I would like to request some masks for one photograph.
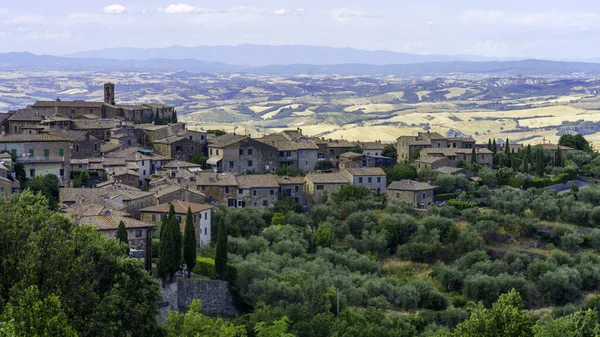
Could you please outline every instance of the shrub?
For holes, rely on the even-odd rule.
[[[407,310],[413,310],[417,308],[420,301],[420,294],[417,289],[417,288],[411,285],[407,285],[400,288],[398,292],[399,302],[402,307]]]
[[[196,274],[206,276],[212,279],[216,279],[217,275],[216,275],[214,259],[210,258],[202,257],[197,257],[197,261],[193,271]]]

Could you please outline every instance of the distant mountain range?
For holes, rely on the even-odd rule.
[[[235,46],[203,46],[191,47],[175,46],[163,48],[112,48],[69,54],[64,56],[79,58],[95,58],[127,60],[173,59],[178,60],[191,59],[255,67],[274,65],[308,64],[317,65],[352,64],[369,64],[376,65],[399,64],[409,64],[429,62],[466,61],[487,61],[495,59],[478,56],[458,55],[454,56],[440,55],[421,55],[379,50],[372,51],[349,48],[341,48],[301,45],[293,45],[275,46],[243,44]]]
[[[36,55],[28,53],[6,53],[0,55],[0,70],[73,71],[157,71],[179,72],[183,71],[197,73],[239,73],[295,75],[302,74],[309,74],[371,76],[381,75],[410,76],[443,76],[453,74],[478,74],[496,76],[512,76],[516,75],[537,76],[555,75],[560,76],[568,76],[579,73],[591,76],[600,75],[600,63],[570,62],[563,62],[540,60],[495,61],[445,61],[381,65],[375,64],[353,63],[344,63],[328,65],[308,64],[302,63],[283,65],[252,66],[193,59],[166,59],[162,58],[138,60],[124,60],[105,58],[64,57],[44,55]]]

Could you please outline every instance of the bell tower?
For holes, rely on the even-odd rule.
[[[110,104],[113,105],[115,104],[115,85],[109,82],[104,84],[104,103]]]

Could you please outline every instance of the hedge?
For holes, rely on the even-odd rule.
[[[216,279],[217,277],[215,269],[215,264],[214,259],[206,257],[197,257],[197,261],[195,266],[193,270],[193,273],[201,275],[206,276],[212,279]],[[231,283],[237,282],[237,269],[234,264],[228,263],[227,273],[224,278]]]
[[[212,279],[216,278],[215,264],[214,259],[205,257],[197,257],[197,261],[195,266],[193,270],[193,273],[209,277]]]

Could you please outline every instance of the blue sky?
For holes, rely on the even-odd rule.
[[[1,0],[0,5],[0,52],[19,51],[58,55],[72,52],[113,47],[164,47],[172,45],[232,45],[244,43],[277,45],[286,44],[303,44],[390,50],[402,52],[430,54],[469,54],[496,57],[531,57],[553,59],[600,59],[600,2],[586,0],[556,1],[521,0],[489,1],[459,0],[372,0],[368,1],[310,0],[263,0],[250,2],[223,0],[170,2],[166,0],[35,0],[15,1]]]

